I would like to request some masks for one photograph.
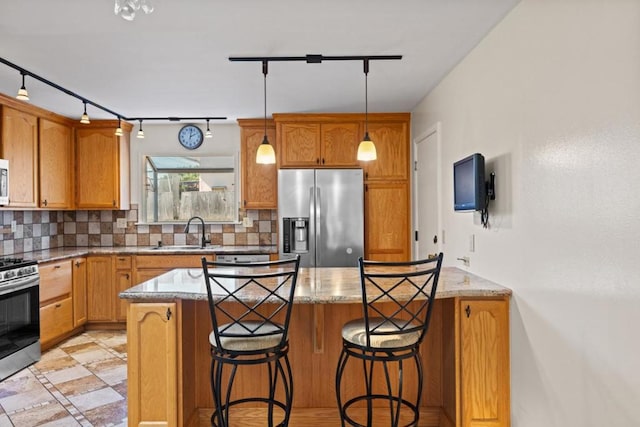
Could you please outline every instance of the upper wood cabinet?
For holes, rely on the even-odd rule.
[[[1,135],[1,151],[0,158],[8,160],[10,173],[9,182],[9,207],[33,208],[38,206],[38,120],[35,115],[3,105],[2,110]]]
[[[264,137],[264,120],[256,119],[239,119],[238,122],[241,128],[241,167],[242,207],[246,209],[277,209],[277,164],[268,165],[256,163],[256,152]],[[277,153],[278,149],[276,141],[275,126],[272,120],[267,120],[267,136]]]
[[[407,113],[406,120],[394,121],[383,121],[376,118],[369,120],[368,127],[368,132],[375,145],[378,159],[374,161],[362,162],[366,180],[405,180],[409,178],[409,116]]]
[[[357,118],[352,115],[274,114],[279,151],[278,155],[280,167],[286,168],[291,167],[307,168],[322,167],[359,167],[356,157],[358,144],[362,137],[361,132],[361,126]]]
[[[114,133],[117,126],[117,121],[112,122],[98,122],[77,128],[75,149],[76,157],[76,208],[81,209],[116,209],[123,210],[129,208],[129,133],[132,125],[123,123],[124,134],[118,138]]]
[[[405,261],[411,258],[410,246],[410,195],[408,182],[404,181],[378,182],[374,181],[365,184],[365,252],[367,259],[382,261]]]
[[[39,118],[39,186],[40,192],[39,207],[51,209],[68,209],[74,207],[73,186],[73,130],[71,126],[47,119]]]

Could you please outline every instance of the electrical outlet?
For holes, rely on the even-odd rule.
[[[243,220],[243,226],[248,228],[253,227],[253,219],[249,217],[244,217]]]
[[[127,222],[126,218],[117,218],[116,221],[116,227],[122,229],[128,228],[127,227]]]
[[[17,228],[17,224],[16,220],[12,220],[11,223],[11,231],[12,233],[16,232]]]

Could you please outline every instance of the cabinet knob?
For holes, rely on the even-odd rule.
[[[127,272],[125,275],[125,277],[128,281],[130,277],[130,276]]]
[[[325,162],[325,160],[323,157],[322,159],[322,163],[324,166]]]
[[[41,203],[46,207],[48,205],[48,201],[46,199]]]
[[[56,305],[55,303],[55,308],[60,308],[61,307],[61,303],[57,303]]]
[[[115,206],[116,208],[117,203],[116,205],[116,200],[113,200],[112,204],[114,208]]]
[[[469,305],[467,305],[465,309],[465,311],[468,319],[470,316],[471,310]]]
[[[77,262],[76,260],[75,265],[78,269],[81,264],[79,261],[78,261]]]
[[[320,163],[320,159],[318,157],[316,160],[316,164],[319,164]]]
[[[170,309],[170,308],[167,308],[166,315],[167,320],[171,320],[170,319],[172,315],[172,313]]]

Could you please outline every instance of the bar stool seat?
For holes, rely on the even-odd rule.
[[[219,326],[220,330],[225,332],[225,336],[220,336],[220,342],[223,348],[234,351],[250,351],[263,350],[276,347],[282,340],[282,325],[276,324],[269,322],[263,323],[255,321],[246,321],[248,322],[230,323]],[[209,336],[209,342],[212,347],[216,347],[215,332],[211,332]]]
[[[359,260],[363,312],[364,316],[346,323],[341,330],[343,345],[336,371],[336,396],[342,426],[372,427],[374,420],[379,420],[380,409],[388,415],[391,427],[418,425],[420,412],[419,407],[423,385],[423,373],[419,352],[419,348],[428,329],[443,257],[442,253],[435,257],[423,260],[400,262],[387,262]],[[343,403],[342,388],[343,375],[350,357],[359,360],[363,369],[364,392],[351,397]],[[409,398],[403,389],[405,364],[412,361],[415,365],[417,376],[417,389],[414,400]],[[366,405],[366,420],[351,409],[361,404]],[[374,377],[382,372],[382,380],[374,381]],[[351,383],[347,390],[353,394],[355,389]],[[395,386],[391,378],[397,378]],[[382,406],[373,404],[382,401]]]

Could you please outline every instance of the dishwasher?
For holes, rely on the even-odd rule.
[[[268,254],[236,254],[232,255],[216,255],[216,261],[228,263],[243,264],[269,261],[270,257]]]

